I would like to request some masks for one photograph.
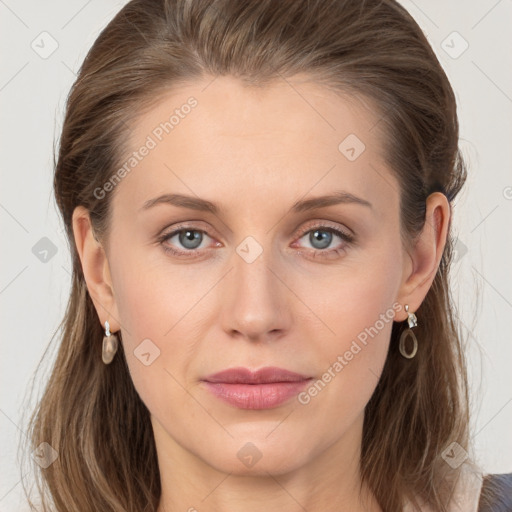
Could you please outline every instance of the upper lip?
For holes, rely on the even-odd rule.
[[[249,368],[240,367],[223,370],[209,376],[203,379],[205,381],[215,383],[221,382],[226,383],[255,384],[283,382],[299,382],[311,378],[285,369],[274,367],[265,367],[252,372]]]

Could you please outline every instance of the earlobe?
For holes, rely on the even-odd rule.
[[[416,311],[423,301],[429,290],[436,275],[446,243],[451,214],[450,205],[445,195],[440,192],[434,192],[427,199],[425,221],[422,231],[409,256],[412,261],[412,271],[405,275],[397,300],[402,304],[409,304],[411,311]],[[407,318],[406,312],[402,312],[400,318],[396,317],[397,322]]]
[[[94,304],[100,322],[103,327],[107,320],[113,333],[119,330],[117,309],[114,296],[108,260],[104,248],[96,238],[94,234],[88,210],[81,205],[74,209],[72,220],[75,243],[80,260],[88,291]]]

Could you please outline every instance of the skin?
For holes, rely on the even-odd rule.
[[[284,80],[259,90],[247,89],[233,77],[218,77],[177,89],[163,96],[134,124],[129,145],[136,151],[161,121],[193,95],[199,103],[115,188],[112,199],[113,216],[109,238],[102,244],[94,239],[87,210],[79,206],[72,215],[75,238],[87,285],[102,325],[108,320],[112,332],[120,331],[133,383],[151,414],[163,489],[159,511],[259,511],[264,501],[265,511],[382,511],[366,486],[359,497],[359,466],[364,409],[376,386],[387,355],[393,321],[407,320],[404,304],[416,312],[432,284],[446,241],[451,208],[445,196],[437,192],[428,197],[425,227],[417,244],[408,252],[401,244],[399,226],[399,184],[384,163],[373,111],[352,98],[343,98],[312,82]],[[239,409],[221,401],[206,390],[199,380],[225,368],[244,366],[254,370],[264,366],[278,366],[319,379],[365,328],[375,325],[380,315],[391,309],[395,315],[309,403],[303,405],[295,398],[277,408],[255,411]],[[143,202],[165,193],[179,193],[210,200],[222,209],[218,215],[163,203],[141,213]],[[290,212],[294,201],[329,194],[336,190],[345,190],[371,203],[371,208],[355,203],[339,204],[301,213]],[[160,243],[157,235],[170,232],[180,223],[204,233],[197,257],[176,256],[163,251],[166,245],[187,252],[177,235]],[[356,239],[350,245],[335,235],[326,249],[309,234],[324,226],[353,231]],[[355,161],[349,161],[338,149],[340,142],[353,132],[367,147]],[[160,349],[160,355],[147,367],[133,353],[147,337]],[[250,264],[235,251],[247,236],[252,236],[264,251]],[[236,453],[250,441],[262,456],[251,468],[243,464]],[[342,249],[323,258],[319,254],[333,248]]]

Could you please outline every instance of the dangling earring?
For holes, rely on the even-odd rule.
[[[416,354],[418,346],[418,342],[416,337],[413,331],[412,332],[412,327],[417,326],[417,319],[414,313],[409,313],[409,307],[406,303],[405,309],[408,314],[408,328],[403,331],[400,337],[399,345],[399,349],[402,356],[409,359],[413,358]],[[405,342],[407,337],[411,337],[413,341],[413,349],[411,353],[407,353],[405,349]]]
[[[102,354],[102,359],[105,364],[110,364],[112,361],[117,351],[118,347],[118,339],[116,334],[111,334],[108,321],[105,321],[105,335],[103,339]]]

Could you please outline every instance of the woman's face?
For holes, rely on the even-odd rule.
[[[386,359],[393,319],[400,322],[407,317],[401,306],[409,301],[403,290],[413,265],[401,245],[399,226],[399,185],[385,164],[377,131],[378,117],[353,99],[349,101],[311,83],[282,82],[259,90],[245,88],[235,78],[219,77],[212,82],[200,82],[173,91],[138,120],[129,142],[134,153],[127,156],[125,170],[97,192],[98,196],[112,194],[113,215],[107,253],[114,300],[107,306],[111,331],[120,330],[133,383],[150,412],[160,457],[176,460],[187,455],[222,472],[274,474],[297,469],[343,446],[348,459],[358,453],[364,409],[376,386]],[[264,367],[277,367],[303,376],[299,382],[266,384],[205,383],[209,377],[221,371],[240,367],[255,371]],[[323,196],[333,196],[337,201],[313,201]],[[287,379],[275,372],[275,380]]]

